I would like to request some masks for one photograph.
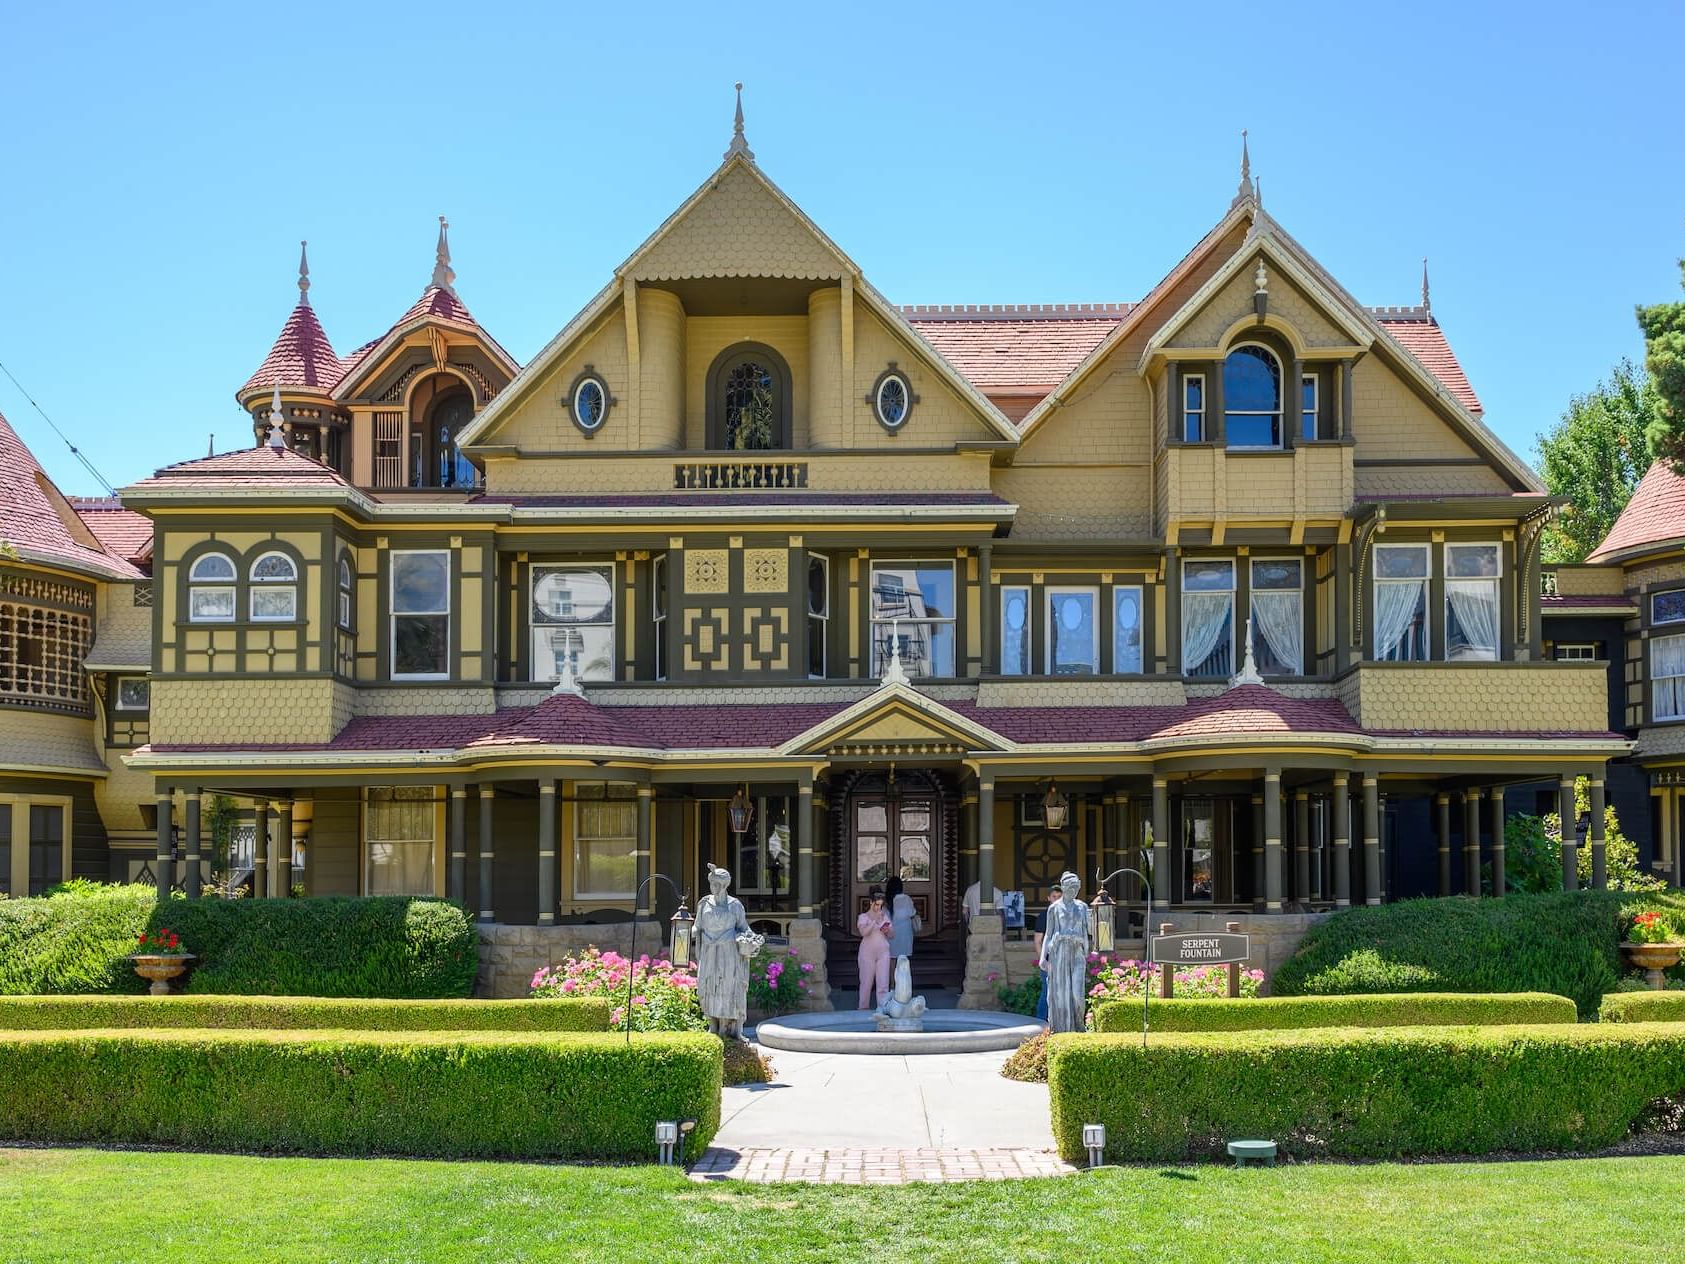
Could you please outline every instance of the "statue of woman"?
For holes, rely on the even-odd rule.
[[[727,892],[732,877],[726,869],[709,866],[710,894],[700,901],[695,918],[698,996],[710,1032],[725,1038],[740,1037],[746,1017],[750,959],[765,941],[750,929],[743,904]]]
[[[1087,959],[1089,951],[1088,909],[1076,896],[1081,884],[1076,874],[1066,871],[1060,879],[1061,898],[1048,909],[1047,935],[1043,939],[1040,967],[1046,972],[1049,1028],[1054,1033],[1084,1030],[1087,993]]]

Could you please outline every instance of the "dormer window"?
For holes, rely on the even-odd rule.
[[[790,445],[791,381],[786,363],[772,348],[757,344],[740,344],[716,358],[709,375],[708,443],[711,448],[735,451],[757,451],[787,449]]]
[[[1278,448],[1282,446],[1282,371],[1280,361],[1272,351],[1260,344],[1250,343],[1234,348],[1223,364],[1223,408],[1228,446],[1232,448]]]

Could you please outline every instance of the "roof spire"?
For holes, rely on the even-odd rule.
[[[301,294],[301,302],[308,304],[308,293],[310,286],[308,261],[307,256],[307,241],[301,240],[301,251],[299,267],[298,287]]]
[[[734,156],[740,154],[752,162],[755,156],[747,143],[744,131],[744,118],[742,106],[742,83],[738,81],[735,85],[736,93],[736,105],[733,136],[723,157],[728,160]]]
[[[1243,150],[1239,182],[1237,192],[1230,208],[1238,206],[1247,201],[1255,201],[1258,193],[1252,181],[1249,152],[1248,130],[1242,129]]]
[[[439,218],[440,226],[436,254],[436,261],[430,285],[455,295],[454,282],[456,275],[452,269],[448,237],[448,221],[442,214]]]
[[[1421,305],[1425,314],[1431,314],[1431,307],[1428,270],[1428,258],[1423,256],[1422,265]]]
[[[283,427],[284,415],[282,409],[280,387],[277,383],[273,390],[270,412],[268,418],[268,446],[275,448],[284,448]]]

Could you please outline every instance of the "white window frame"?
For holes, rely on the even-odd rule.
[[[248,570],[248,614],[251,622],[296,623],[299,576],[299,567],[292,557],[279,550],[267,550],[253,560]],[[256,595],[259,591],[272,592],[286,592],[290,600],[285,614],[259,614],[256,609]],[[278,558],[286,563],[291,575],[286,577],[260,577],[257,573],[258,567],[269,558]]]
[[[529,677],[536,683],[553,683],[561,678],[560,670],[555,676],[540,676],[536,675],[537,657],[535,643],[537,634],[571,628],[607,628],[609,633],[609,662],[607,675],[599,677],[585,674],[583,656],[574,676],[576,680],[614,680],[616,676],[616,656],[618,652],[618,569],[613,561],[570,561],[566,562],[534,562],[529,566],[526,588],[528,627]],[[589,622],[534,622],[531,616],[536,604],[535,595],[539,581],[544,575],[558,572],[587,572],[606,577],[609,594],[606,619]],[[567,617],[557,614],[556,619]]]
[[[427,865],[431,888],[422,892],[382,893],[388,894],[433,896],[440,894],[440,813],[441,795],[440,788],[435,786],[418,787],[385,785],[365,786],[362,796],[362,825],[361,882],[363,895],[371,895],[372,846],[377,843],[406,845],[427,844]],[[426,800],[431,834],[426,838],[401,839],[397,838],[372,838],[370,828],[370,792],[397,789],[426,789],[429,793]]]
[[[1373,661],[1420,662],[1433,661],[1432,621],[1431,616],[1431,588],[1433,577],[1433,548],[1429,542],[1404,542],[1400,543],[1375,544],[1372,551],[1370,574],[1371,594],[1369,604],[1370,621],[1367,633],[1368,647]],[[1401,550],[1415,550],[1427,557],[1427,564],[1421,581],[1424,585],[1422,601],[1423,619],[1423,656],[1419,659],[1380,659],[1375,643],[1375,635],[1380,589],[1383,584],[1406,581],[1387,580],[1380,577],[1379,556],[1382,551]]]
[[[1255,348],[1267,354],[1276,366],[1278,387],[1277,409],[1270,411],[1230,408],[1226,390],[1223,402],[1225,445],[1230,449],[1244,451],[1279,451],[1285,447],[1285,392],[1287,368],[1279,354],[1265,343],[1254,341],[1242,341],[1228,348],[1224,355],[1224,367],[1229,357],[1248,348]],[[1228,419],[1230,415],[1240,417],[1256,417],[1273,419],[1274,441],[1266,444],[1235,444],[1228,439]]]
[[[886,640],[890,637],[895,619],[873,617],[871,613],[872,596],[876,589],[876,575],[881,570],[947,569],[952,579],[951,592],[956,609],[944,617],[908,617],[898,622],[916,626],[945,625],[949,628],[954,660],[951,674],[959,673],[961,648],[957,643],[957,606],[962,597],[958,572],[952,559],[886,559],[872,558],[868,565],[866,603],[868,608],[869,638],[868,658],[875,676],[887,667],[889,655],[881,665],[876,663],[880,627]],[[909,676],[919,677],[905,653],[901,661]],[[903,628],[901,635],[908,635]]]
[[[1478,583],[1490,583],[1493,592],[1495,608],[1497,612],[1496,641],[1490,658],[1464,658],[1453,661],[1468,662],[1496,662],[1501,660],[1503,651],[1503,545],[1496,541],[1447,541],[1442,546],[1440,560],[1444,590],[1445,653],[1449,662],[1451,609],[1451,588],[1453,584],[1472,585]],[[1487,548],[1493,550],[1495,574],[1489,578],[1452,577],[1450,564],[1451,550],[1459,548]]]
[[[625,785],[629,783],[605,782],[575,783],[573,801],[572,854],[570,858],[570,887],[572,898],[583,901],[612,901],[635,900],[637,894],[632,890],[588,891],[580,888],[580,877],[583,870],[580,860],[582,845],[587,842],[625,839],[628,844],[627,854],[635,859],[638,848],[636,788],[630,800],[620,795],[609,797],[608,790],[611,785]],[[632,825],[630,835],[613,834],[587,835],[582,830],[582,809],[587,802],[608,802],[627,803],[632,809]],[[580,789],[587,784],[603,786],[603,799],[581,796]]]
[[[219,551],[208,551],[194,560],[189,569],[187,615],[190,623],[236,623],[238,616],[238,567],[230,554]],[[225,615],[202,615],[195,608],[195,596],[200,593],[227,593],[229,613]],[[230,573],[228,577],[200,578],[200,567],[213,558],[217,558],[227,563]]]
[[[1191,671],[1199,665],[1185,662],[1186,598],[1190,591],[1209,593],[1224,591],[1219,589],[1187,589],[1187,568],[1194,564],[1226,563],[1230,567],[1231,583],[1227,591],[1230,599],[1230,656],[1231,672],[1237,659],[1240,630],[1238,624],[1238,559],[1231,557],[1185,557],[1182,564],[1182,583],[1180,601],[1181,626],[1178,631],[1182,639],[1177,648],[1181,676],[1195,680],[1220,680],[1221,676],[1194,676]]]
[[[1318,431],[1320,423],[1320,382],[1319,375],[1312,373],[1301,373],[1298,414],[1299,420],[1299,439],[1315,442],[1319,438]],[[1306,407],[1304,397],[1304,387],[1310,386],[1310,406]],[[1308,414],[1311,420],[1310,433],[1305,434],[1305,419]]]
[[[998,591],[999,658],[1000,676],[1026,677],[1034,674],[1032,589],[1028,584],[1003,584]],[[1007,657],[1008,635],[1008,606],[1015,596],[1022,596],[1024,611],[1023,633],[1024,645],[1021,671],[1009,669]]]
[[[1599,661],[1598,647],[1596,643],[1571,642],[1560,642],[1553,645],[1553,660],[1582,662],[1587,661]]]
[[[1100,668],[1100,591],[1098,587],[1077,585],[1058,585],[1044,587],[1044,615],[1043,620],[1044,642],[1044,674],[1051,676],[1056,674],[1054,659],[1054,622],[1055,598],[1060,595],[1088,595],[1091,599],[1092,636],[1091,641],[1091,658],[1086,672],[1072,671],[1068,675],[1098,675]]]
[[[454,613],[451,608],[452,552],[448,549],[392,550],[388,573],[389,647],[392,680],[450,680],[450,645],[454,622]],[[398,612],[395,603],[395,591],[399,557],[426,555],[443,557],[446,567],[446,593],[444,610]],[[441,615],[445,616],[445,670],[441,672],[399,672],[397,668],[397,633],[400,619],[411,617],[437,618]]]
[[[1191,373],[1181,376],[1182,387],[1180,404],[1181,422],[1180,439],[1184,442],[1204,442],[1207,437],[1208,396],[1206,390],[1206,373]],[[1189,386],[1198,383],[1200,407],[1196,409],[1188,408]],[[1188,421],[1191,416],[1198,419],[1197,439],[1189,439]]]
[[[1111,654],[1111,670],[1113,674],[1142,674],[1147,671],[1146,652],[1146,619],[1145,586],[1138,584],[1113,584],[1110,595],[1112,619]],[[1119,666],[1117,658],[1118,630],[1117,608],[1119,595],[1130,592],[1135,594],[1141,650],[1141,665],[1134,669],[1126,669]]]
[[[816,634],[818,638],[820,672],[816,676],[812,671],[812,656],[810,647],[807,665],[809,679],[825,679],[828,674],[828,640],[829,610],[831,597],[830,582],[830,561],[828,556],[816,553],[806,555],[810,575],[812,566],[816,562],[820,565],[823,578],[822,608],[818,613],[813,610],[811,579],[805,575],[803,600],[806,612],[808,644],[812,647]]]
[[[1685,641],[1685,631],[1665,636],[1649,638],[1646,667],[1649,672],[1651,719],[1656,721],[1685,719],[1685,675],[1662,676],[1655,672],[1655,650],[1658,644],[1665,642]],[[1672,709],[1664,712],[1659,704],[1663,692],[1656,687],[1663,681],[1680,683],[1670,685],[1667,692],[1672,695],[1674,702]]]
[[[142,675],[123,675],[116,678],[113,685],[112,702],[114,711],[145,713],[149,711],[149,677]],[[147,701],[140,705],[126,704],[123,700],[123,684],[137,681],[146,687]]]
[[[1284,588],[1272,589],[1261,589],[1256,582],[1256,567],[1261,564],[1293,562],[1297,564],[1300,578],[1297,590],[1299,601],[1299,622],[1302,630],[1304,626],[1307,560],[1303,555],[1276,555],[1249,558],[1248,570],[1249,618],[1254,618],[1252,603],[1259,591],[1280,593],[1292,591]],[[1269,672],[1263,674],[1305,676],[1305,659],[1311,648],[1301,631],[1301,662],[1288,672]],[[1255,658],[1260,640],[1260,635],[1255,626],[1253,641]]]
[[[354,609],[355,577],[348,556],[342,553],[336,562],[336,583],[337,625],[340,630],[350,632],[353,626],[352,615]]]
[[[661,681],[667,679],[666,647],[665,643],[668,595],[666,589],[668,578],[669,554],[663,553],[653,557],[651,563],[651,620],[654,631],[654,678]],[[612,603],[612,582],[611,578],[611,607]],[[612,627],[612,609],[610,622]]]

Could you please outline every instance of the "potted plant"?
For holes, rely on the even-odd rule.
[[[149,993],[155,996],[168,995],[170,981],[182,975],[194,956],[181,950],[179,937],[165,926],[139,934],[136,952],[131,957],[138,975],[150,981]]]
[[[1646,982],[1651,989],[1660,990],[1666,986],[1663,971],[1679,963],[1685,943],[1675,941],[1671,927],[1661,912],[1645,911],[1636,914],[1633,918],[1621,947],[1632,964],[1646,971]]]

